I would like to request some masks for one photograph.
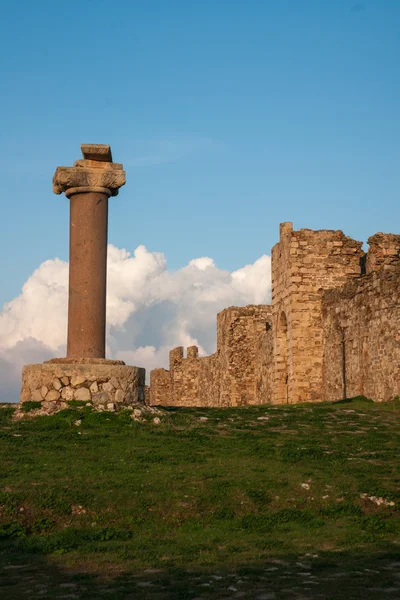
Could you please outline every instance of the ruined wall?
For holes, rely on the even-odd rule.
[[[271,306],[250,306],[244,307],[230,307],[217,315],[217,352],[209,357],[198,357],[198,350],[196,346],[189,347],[185,359],[183,346],[173,349],[170,353],[170,370],[158,369],[151,372],[151,403],[178,406],[227,406],[257,404],[270,401],[272,380],[272,355]]]
[[[211,407],[220,405],[220,387],[221,369],[219,359],[219,354],[216,353],[212,355],[198,359],[200,362],[198,389],[198,399],[197,406],[207,406]]]
[[[220,386],[220,406],[230,406],[260,404],[271,400],[270,396],[257,396],[257,388],[264,393],[269,393],[268,383],[269,371],[272,367],[272,354],[265,356],[260,354],[261,349],[268,350],[268,340],[273,337],[271,329],[267,329],[267,323],[271,327],[272,307],[268,305],[250,305],[245,307],[230,307],[219,313],[217,324],[217,345],[220,356],[221,381]],[[266,382],[263,390],[262,381]],[[263,375],[264,379],[260,379]]]
[[[170,353],[170,371],[163,370],[162,374],[160,369],[151,372],[151,387],[152,391],[151,402],[156,402],[163,405],[182,406],[218,406],[219,392],[219,366],[217,353],[207,357],[198,358],[198,349],[195,345],[187,348],[187,356],[184,358],[184,347],[174,348]]]
[[[400,236],[379,233],[368,240],[370,247],[366,259],[367,272],[363,277],[349,282],[342,288],[325,292],[323,298],[324,340],[323,375],[325,400],[334,400],[362,395],[378,401],[389,400],[400,394],[400,379],[399,375],[400,359]]]
[[[150,371],[150,390],[148,394],[146,394],[146,402],[151,405],[166,405],[170,404],[170,375],[169,371],[163,368],[161,368]]]
[[[399,374],[400,356],[400,235],[378,233],[368,239],[369,249],[367,255],[361,250],[362,243],[345,236],[342,231],[302,229],[294,232],[291,223],[282,223],[279,241],[272,250],[272,306],[229,307],[217,315],[217,352],[211,356],[198,358],[196,346],[189,348],[185,359],[182,347],[170,352],[170,370],[159,369],[151,373],[151,402],[155,404],[170,404],[178,406],[229,406],[259,404],[267,402],[281,403],[332,400],[361,395],[378,400],[387,400],[400,394]]]
[[[321,401],[323,397],[323,347],[322,294],[323,290],[342,286],[350,279],[361,276],[360,258],[363,254],[361,249],[362,243],[345,236],[342,231],[321,230],[317,231],[306,229],[293,231],[291,222],[281,224],[280,241],[272,250],[272,290],[274,349],[274,390],[273,401],[277,403],[294,403],[308,401]]]
[[[379,232],[372,236],[368,240],[369,248],[366,259],[366,273],[370,273],[381,268],[386,265],[387,268],[392,265],[398,267],[400,246],[400,235],[392,234],[386,234]]]
[[[261,404],[272,402],[273,394],[274,377],[273,362],[273,342],[272,319],[272,307],[270,307],[270,315],[265,324],[265,333],[259,335],[257,340],[256,347],[255,384],[255,404]]]

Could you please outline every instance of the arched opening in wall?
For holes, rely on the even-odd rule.
[[[278,318],[277,345],[276,365],[277,373],[277,398],[279,403],[288,403],[289,401],[288,385],[289,375],[289,361],[288,338],[288,332],[287,319],[285,314],[283,311]]]

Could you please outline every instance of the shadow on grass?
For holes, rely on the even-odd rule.
[[[188,600],[237,598],[281,600],[297,598],[305,598],[370,600],[400,597],[400,550],[395,547],[384,552],[365,553],[345,552],[327,552],[317,555],[262,557],[257,563],[235,564],[233,558],[231,568],[220,568],[216,565],[200,568],[152,568],[139,573],[125,571],[126,564],[101,564],[97,557],[95,574],[90,564],[80,564],[78,568],[67,567],[69,555],[49,557],[37,552],[24,550],[17,539],[0,544],[0,596],[8,600],[77,598],[83,600],[106,597],[115,600],[135,599],[146,600]]]

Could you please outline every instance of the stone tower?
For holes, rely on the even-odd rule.
[[[324,290],[342,286],[350,279],[359,277],[361,273],[360,260],[364,253],[361,248],[362,243],[345,236],[342,231],[325,230],[315,231],[308,229],[293,231],[292,223],[287,222],[280,225],[280,241],[272,248],[272,284],[273,330],[274,342],[273,403],[292,403],[323,400],[323,343],[322,294]]]

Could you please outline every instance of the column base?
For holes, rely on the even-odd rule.
[[[50,414],[69,407],[71,401],[78,401],[89,405],[98,410],[111,410],[145,403],[145,369],[127,365],[122,361],[117,361],[102,359],[68,359],[64,358],[49,360],[42,364],[36,364],[26,365],[22,371],[22,388],[20,398],[21,403],[32,401],[42,403],[36,407]]]

